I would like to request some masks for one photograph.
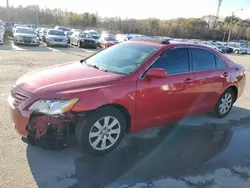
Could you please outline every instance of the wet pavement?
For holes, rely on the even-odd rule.
[[[221,122],[216,124],[211,122],[217,119],[206,114],[188,118],[180,123],[168,124],[162,127],[151,129],[126,136],[121,146],[109,155],[101,157],[94,157],[78,153],[75,147],[59,152],[46,151],[29,146],[27,150],[27,156],[31,170],[36,181],[40,187],[69,187],[73,188],[88,187],[166,187],[217,187],[218,180],[216,178],[222,178],[226,183],[229,175],[238,178],[240,183],[249,186],[250,168],[250,153],[249,149],[250,141],[250,117],[248,117],[249,111],[235,106],[230,117],[229,115],[226,123]],[[50,177],[53,182],[48,182],[48,178],[39,178],[45,176],[47,171],[51,172],[55,169],[60,173]],[[236,121],[229,118],[240,112],[243,117]],[[200,121],[204,122],[204,118],[209,122],[202,125],[196,125]],[[74,164],[69,172],[68,166],[72,163]],[[67,176],[60,177],[61,172]],[[47,159],[49,164],[44,163]],[[55,177],[59,175],[60,179]],[[200,178],[198,182],[196,178]],[[160,185],[155,185],[160,182]],[[67,186],[64,185],[67,181]]]

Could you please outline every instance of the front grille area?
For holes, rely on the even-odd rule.
[[[53,39],[57,42],[61,42],[63,40],[61,39]]]
[[[32,38],[28,37],[23,37],[23,42],[26,43],[31,43],[32,42]]]
[[[12,90],[11,93],[11,95],[13,99],[13,104],[16,108],[17,107],[28,99],[28,97],[24,95],[19,93]]]
[[[95,42],[91,40],[86,40],[84,41],[88,44],[94,44]]]

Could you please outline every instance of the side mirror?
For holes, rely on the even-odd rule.
[[[165,78],[167,77],[167,73],[164,69],[160,68],[153,68],[149,70],[148,70],[146,74],[146,78],[150,79],[151,78]]]

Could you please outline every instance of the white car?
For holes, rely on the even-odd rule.
[[[0,26],[0,44],[3,44],[4,42],[5,28],[2,26]]]
[[[247,49],[246,48],[236,44],[232,43],[231,43],[227,45],[233,48],[233,52],[236,54],[246,54],[247,53]]]
[[[224,52],[216,46],[209,42],[205,42],[207,41],[203,42],[199,43],[199,44],[210,47],[220,52],[220,53]]]

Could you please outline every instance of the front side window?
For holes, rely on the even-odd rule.
[[[188,72],[190,71],[189,60],[189,53],[187,48],[178,48],[174,49],[171,49],[167,51],[162,55],[156,61],[151,67],[152,68],[162,68],[166,70],[167,74],[175,74]]]
[[[211,52],[205,49],[196,48],[192,48],[192,53],[194,65],[194,70],[197,71],[208,70],[215,69],[216,67],[214,56],[215,55]]]
[[[96,55],[92,56],[86,60],[86,64],[90,66],[96,67],[100,67],[104,71],[127,75],[131,73],[135,70],[142,64],[146,61],[158,50],[159,50],[159,47],[155,46],[138,44],[132,43],[121,43],[98,53]]]

